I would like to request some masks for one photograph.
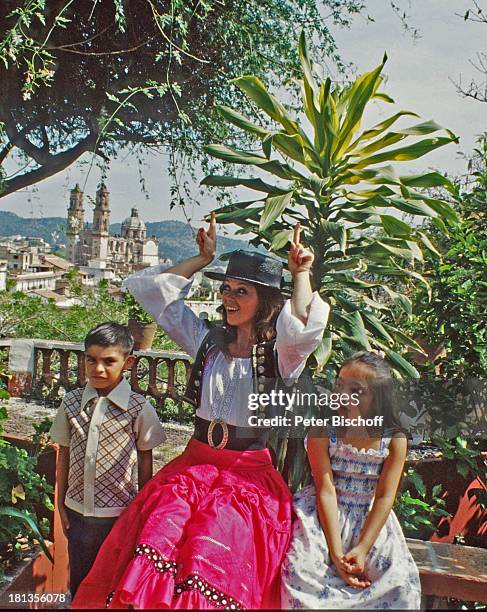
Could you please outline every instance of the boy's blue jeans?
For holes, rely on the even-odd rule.
[[[69,521],[68,540],[68,551],[70,567],[70,590],[73,598],[80,584],[89,572],[94,562],[100,548],[103,542],[108,535],[117,518],[108,518],[86,517],[66,507]]]

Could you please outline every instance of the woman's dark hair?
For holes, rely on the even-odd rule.
[[[275,338],[276,332],[276,322],[284,304],[284,299],[280,290],[275,288],[248,282],[256,288],[258,299],[258,310],[256,314],[254,328],[257,342],[266,342]],[[217,310],[222,315],[223,325],[218,343],[221,349],[226,352],[228,346],[236,337],[236,328],[228,324],[224,306],[221,304]]]
[[[94,345],[106,347],[117,346],[124,355],[128,355],[132,352],[134,344],[134,339],[127,326],[114,322],[111,321],[100,324],[88,332],[84,342],[85,350]]]
[[[398,411],[398,404],[395,389],[395,381],[390,368],[386,361],[377,353],[368,351],[361,351],[353,354],[342,363],[340,367],[339,374],[342,368],[353,363],[360,363],[370,368],[375,373],[375,377],[369,382],[374,395],[373,402],[371,407],[372,413],[367,417],[383,416],[383,430],[392,430],[392,432],[406,432],[400,422]]]

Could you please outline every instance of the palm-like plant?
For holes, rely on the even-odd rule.
[[[443,130],[435,121],[419,122],[405,129],[389,130],[401,117],[418,115],[408,111],[399,111],[373,127],[363,130],[361,124],[365,109],[373,99],[392,104],[392,99],[378,91],[382,81],[381,73],[386,59],[374,70],[360,76],[349,86],[333,86],[330,79],[316,81],[308,54],[303,33],[298,44],[302,70],[302,107],[306,118],[297,119],[253,76],[243,76],[233,81],[254,104],[258,115],[266,118],[260,125],[228,107],[220,106],[219,110],[225,119],[260,140],[262,152],[246,151],[223,145],[211,145],[206,150],[213,156],[230,163],[251,166],[282,180],[279,184],[270,184],[261,179],[212,174],[203,180],[203,185],[223,187],[243,186],[262,193],[256,200],[230,204],[217,210],[217,222],[238,224],[241,234],[255,234],[250,243],[262,245],[284,258],[292,226],[297,220],[302,224],[305,243],[313,247],[315,254],[313,280],[320,293],[333,306],[329,326],[321,346],[315,354],[319,369],[325,365],[333,352],[336,357],[357,348],[382,349],[399,375],[417,376],[417,372],[400,353],[404,346],[417,346],[414,341],[395,327],[392,306],[396,305],[409,312],[412,305],[407,297],[394,289],[403,280],[426,281],[415,268],[422,262],[424,249],[437,253],[427,234],[397,217],[403,214],[431,217],[442,231],[446,231],[445,223],[456,219],[455,211],[444,201],[432,197],[420,189],[435,187],[453,188],[450,182],[438,172],[404,176],[397,174],[393,166],[383,163],[414,160],[457,139],[446,129],[443,135],[416,139]]]

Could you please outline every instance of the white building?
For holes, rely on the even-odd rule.
[[[27,292],[36,289],[42,289],[55,290],[56,280],[60,276],[52,271],[47,271],[45,272],[25,272],[9,277],[15,282],[15,286],[11,289],[14,291],[18,291]]]
[[[7,265],[5,261],[0,261],[0,291],[6,291],[7,271]]]
[[[93,223],[92,228],[85,227],[83,200],[83,193],[78,184],[71,192],[68,214],[67,231],[67,242],[66,249],[69,260],[81,268],[112,270],[116,277],[125,277],[139,269],[158,264],[158,240],[154,237],[147,238],[147,230],[144,221],[139,218],[137,208],[132,208],[130,216],[121,223],[121,235],[109,236],[110,218],[109,193],[105,185],[101,184],[96,195],[96,203],[93,214]]]

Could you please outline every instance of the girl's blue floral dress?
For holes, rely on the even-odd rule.
[[[370,587],[358,590],[346,585],[340,577],[329,557],[327,543],[318,518],[315,488],[312,484],[294,495],[294,508],[297,516],[293,526],[293,537],[282,572],[281,606],[286,609],[420,609],[420,583],[418,571],[407,545],[398,520],[392,511],[367,556],[366,563],[366,574],[372,583]],[[384,459],[388,456],[390,438],[382,438],[380,449],[358,449],[337,439],[336,434],[332,429],[329,440],[329,452],[336,490],[342,542],[345,553],[357,543],[372,502]]]

